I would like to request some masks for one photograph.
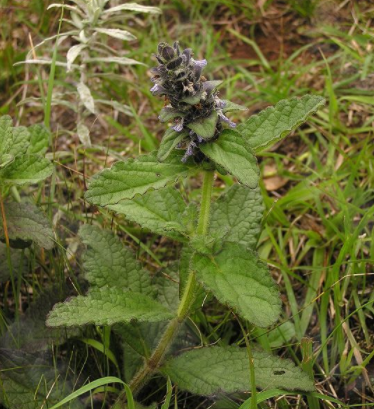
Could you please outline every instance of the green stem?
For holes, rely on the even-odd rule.
[[[160,366],[182,324],[189,314],[191,306],[192,306],[197,285],[195,273],[191,270],[177,311],[177,315],[174,319],[170,321],[164,332],[158,345],[143,367],[134,377],[130,383],[130,389],[134,395],[139,392],[146,381]],[[211,198],[213,187],[214,171],[206,171],[204,174],[201,203],[198,225],[196,233],[200,235],[205,235],[208,231],[211,202]],[[124,390],[120,395],[116,403],[126,402],[126,394]]]

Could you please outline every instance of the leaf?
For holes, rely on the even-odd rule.
[[[250,148],[243,137],[235,131],[226,129],[219,136],[218,140],[213,142],[199,145],[201,151],[213,161],[224,168],[229,173],[236,177],[238,181],[251,188],[256,188],[258,184],[260,172],[257,163],[257,161]]]
[[[270,344],[271,348],[278,348],[284,345],[285,343],[290,341],[295,335],[295,327],[293,323],[288,321],[273,329],[267,334],[269,344]]]
[[[131,41],[136,40],[136,36],[135,36],[131,33],[127,31],[119,29],[111,29],[99,28],[95,28],[95,31],[112,37],[115,38],[126,41]]]
[[[93,97],[92,97],[90,89],[82,82],[80,82],[77,86],[77,90],[81,101],[88,111],[92,113],[93,114],[95,114],[95,105]]]
[[[41,247],[49,250],[54,247],[54,235],[50,223],[41,210],[34,205],[29,203],[24,203],[6,202],[4,205],[9,239],[14,240],[21,240],[25,241],[32,240]],[[0,218],[0,238],[3,239],[5,238],[2,218]]]
[[[0,348],[0,404],[9,409],[33,409],[45,407],[49,407],[58,402],[73,389],[71,384],[75,381],[66,380],[72,376],[68,375],[67,370],[62,370],[61,363],[56,368],[56,362],[52,363],[44,358],[39,354],[34,354],[28,353],[18,350]],[[70,409],[83,409],[84,407],[80,401],[76,401],[71,404]]]
[[[82,124],[84,123],[79,123],[77,126],[77,134],[81,143],[86,147],[91,147],[90,131],[89,130],[86,125]]]
[[[188,135],[187,131],[178,132],[174,130],[171,128],[169,128],[164,135],[161,142],[157,155],[158,161],[162,162],[166,159],[178,144]]]
[[[213,111],[211,115],[209,117],[201,119],[195,122],[191,123],[190,122],[187,126],[191,129],[198,135],[202,138],[206,140],[210,139],[215,135],[217,122],[218,120],[218,115],[216,111]]]
[[[11,272],[10,267],[8,261],[7,252],[7,248],[5,244],[0,242],[0,283],[4,283],[6,281],[10,279],[12,272],[16,279],[26,270],[27,260],[22,251],[18,249],[14,249],[10,248],[10,255],[12,270]]]
[[[147,155],[141,155],[135,160],[129,160],[115,163],[110,169],[105,169],[92,178],[86,193],[86,198],[90,203],[101,206],[112,205],[116,204],[122,200],[132,198],[137,194],[143,194],[150,189],[160,189],[170,182],[174,182],[177,178],[185,176],[189,169],[187,165],[181,162],[183,153],[175,151],[165,162],[161,163],[157,160],[157,152],[153,152]]]
[[[37,183],[47,178],[53,173],[54,167],[50,161],[38,155],[23,155],[18,157],[9,165],[4,169],[0,170],[0,178],[6,183],[16,185],[22,185],[26,184]]]
[[[234,185],[218,198],[218,199],[212,206],[209,233],[215,237],[223,238],[225,241],[236,242],[254,250],[261,230],[261,224],[264,208],[261,192],[259,188],[251,189],[238,185]]]
[[[326,103],[323,97],[311,95],[306,95],[301,98],[293,98],[286,100],[282,100],[273,107],[269,107],[258,114],[251,117],[245,122],[237,127],[235,131],[240,132],[254,152],[258,152],[273,144],[283,138],[307,120],[309,116],[313,114]]]
[[[85,61],[92,63],[98,62],[111,63],[116,63],[122,65],[141,65],[146,66],[146,64],[145,64],[133,59],[125,57],[97,57],[93,58],[89,58]]]
[[[140,225],[156,233],[167,236],[180,241],[184,241],[184,234],[186,234],[186,229],[182,223],[181,216],[185,209],[186,205],[179,191],[173,187],[169,187],[158,190],[147,192],[145,195],[136,197],[130,200],[124,200],[115,205],[108,206],[108,208],[118,213],[125,215],[127,219]]]
[[[50,137],[50,133],[48,129],[42,124],[34,124],[27,129],[30,133],[30,144],[28,147],[27,153],[30,154],[44,155],[48,148],[49,144]]]
[[[80,295],[65,302],[56,304],[48,316],[46,324],[51,327],[64,326],[79,326],[88,324],[103,325],[112,325],[116,323],[130,322],[134,320],[142,322],[157,322],[173,318],[173,314],[160,304],[148,296],[119,288],[113,287],[103,287],[101,288],[93,289],[85,296]]]
[[[222,101],[224,104],[223,110],[222,108],[223,113],[226,113],[236,111],[244,111],[248,110],[248,108],[244,106],[234,103],[228,100],[222,100]]]
[[[2,157],[4,155],[10,155],[14,156],[19,155],[25,153],[29,144],[30,136],[29,131],[24,127],[12,127],[13,123],[11,117],[7,115],[0,117],[0,156],[1,162],[3,162]]]
[[[195,254],[192,263],[192,267],[196,272],[198,280],[201,281],[205,288],[211,291],[220,302],[225,303],[236,310],[243,318],[260,327],[267,327],[274,323],[278,318],[281,312],[279,295],[277,287],[272,279],[266,264],[260,260],[254,252],[241,245],[232,243],[226,243],[218,254],[212,255]]]
[[[185,115],[183,112],[179,111],[174,108],[170,106],[165,106],[160,112],[159,118],[160,122],[167,122],[175,118],[180,117],[184,117]]]
[[[67,71],[70,72],[72,68],[73,64],[75,60],[78,56],[87,46],[87,44],[85,44],[81,43],[83,44],[78,44],[73,46],[68,50],[66,58],[67,60]]]
[[[209,396],[221,392],[230,393],[250,390],[250,376],[248,352],[246,348],[230,347],[219,347],[215,346],[196,349],[187,352],[174,359],[167,361],[162,371],[164,375],[168,376],[181,388],[196,394]],[[282,388],[290,390],[311,391],[315,389],[313,383],[307,374],[297,367],[289,360],[270,355],[262,351],[254,350],[253,355],[255,371],[255,380],[258,388]]]
[[[83,225],[79,231],[79,235],[87,248],[83,258],[84,262],[85,276],[92,286],[100,288],[106,286],[126,289],[152,296],[153,292],[151,285],[151,280],[150,273],[142,268],[140,264],[136,259],[134,252],[124,245],[119,238],[113,232],[90,225]]]
[[[162,12],[160,8],[156,7],[146,6],[140,5],[136,3],[128,3],[126,4],[122,4],[108,9],[103,11],[103,14],[109,14],[120,11],[131,11],[147,13],[154,14],[161,14]]]

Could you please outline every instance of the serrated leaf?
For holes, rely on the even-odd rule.
[[[311,95],[306,95],[301,98],[293,98],[286,100],[282,100],[273,107],[269,107],[258,114],[251,117],[245,122],[235,129],[240,132],[254,151],[258,152],[273,144],[286,136],[304,122],[321,107],[326,103],[323,97]]]
[[[161,14],[162,12],[160,8],[156,7],[149,6],[145,6],[135,3],[128,3],[126,4],[122,4],[108,9],[103,11],[103,14],[109,14],[117,12],[126,10],[127,11],[132,11],[145,13],[156,14]]]
[[[19,350],[0,348],[0,404],[9,409],[33,409],[45,407],[50,407],[55,404],[72,391],[75,378],[71,379],[71,375],[64,371],[60,362],[58,368],[39,354],[33,354],[24,352]],[[70,409],[84,409],[83,405],[78,399],[70,404]],[[59,379],[65,380],[59,383]]]
[[[31,154],[44,155],[47,150],[49,145],[50,133],[48,129],[42,124],[34,124],[28,128],[30,135],[30,144],[26,153]]]
[[[117,29],[109,29],[99,28],[95,28],[95,31],[99,33],[107,35],[112,37],[115,38],[126,41],[131,41],[136,40],[136,36],[135,36],[131,33],[125,30]]]
[[[85,44],[81,43],[73,46],[68,50],[66,58],[67,60],[67,71],[70,72],[73,64],[75,60],[78,56],[87,46],[87,44]]]
[[[212,206],[209,233],[214,236],[232,242],[241,244],[254,250],[261,230],[261,222],[264,210],[263,200],[259,187],[251,189],[238,185],[234,185],[222,194]]]
[[[157,152],[153,152],[147,155],[141,155],[135,160],[129,160],[115,163],[110,169],[105,169],[92,178],[86,193],[86,198],[90,203],[102,206],[113,205],[125,199],[131,199],[137,194],[143,194],[150,189],[159,189],[163,187],[168,183],[175,181],[180,177],[186,176],[189,169],[187,165],[181,162],[184,153],[174,151],[165,162],[160,163],[157,158]]]
[[[85,296],[77,296],[63,303],[56,304],[48,316],[46,324],[51,327],[62,326],[79,326],[88,324],[103,325],[111,325],[122,322],[130,322],[134,320],[142,322],[157,322],[173,318],[173,315],[164,307],[156,301],[146,295],[114,287],[104,287],[93,289]]]
[[[241,245],[232,243],[225,243],[221,251],[214,255],[208,255],[196,254],[193,256],[192,267],[199,281],[203,284],[206,289],[211,291],[216,298],[221,302],[227,304],[238,312],[243,318],[260,327],[267,327],[274,323],[279,317],[281,310],[281,305],[278,290],[276,285],[272,279],[266,264],[260,260],[254,252]]]
[[[0,158],[1,160],[3,155],[9,155],[13,156],[20,155],[25,153],[29,144],[30,138],[30,134],[26,127],[13,127],[12,125],[13,123],[11,117],[7,115],[0,117]]]
[[[108,208],[118,213],[123,214],[131,221],[137,223],[143,227],[148,229],[156,233],[168,236],[179,241],[183,241],[186,231],[181,219],[181,214],[184,212],[186,205],[179,191],[172,187],[168,187],[159,190],[147,192],[145,195],[136,197],[130,200],[124,200],[115,205],[109,205]]]
[[[23,203],[5,202],[4,207],[6,218],[8,234],[9,239],[14,240],[33,241],[41,247],[48,249],[52,249],[54,246],[54,235],[50,223],[41,210],[34,205],[29,203]],[[5,239],[2,218],[0,220],[0,238]]]
[[[244,106],[234,103],[228,100],[222,100],[222,101],[224,104],[223,110],[222,108],[223,113],[226,113],[236,111],[244,111],[248,110],[248,108]]]
[[[257,161],[250,148],[243,137],[235,131],[227,129],[222,132],[217,140],[213,142],[199,145],[201,151],[208,157],[238,179],[238,181],[251,188],[257,187],[260,173],[257,163]]]
[[[161,371],[168,376],[181,388],[196,394],[208,396],[221,392],[230,393],[250,390],[250,376],[248,352],[246,348],[230,347],[214,347],[199,348],[185,353],[174,359],[169,360]],[[264,389],[271,388],[283,388],[289,390],[311,391],[315,389],[310,377],[289,360],[270,355],[262,351],[254,350],[253,357],[255,372],[255,379],[257,387]]]
[[[92,97],[90,89],[82,82],[80,82],[77,86],[77,90],[81,101],[88,111],[92,113],[93,114],[95,114],[95,105],[93,97]]]
[[[93,287],[105,287],[105,286],[122,288],[149,295],[153,295],[150,273],[142,268],[139,262],[136,260],[135,255],[129,248],[124,246],[119,237],[112,232],[92,225],[83,225],[79,231],[79,235],[83,241],[88,247],[84,255],[84,261],[85,277]]]
[[[10,248],[9,250],[10,252],[11,266],[9,265],[7,253],[7,249],[6,244],[0,242],[0,283],[3,283],[11,278],[12,274],[17,279],[26,269],[27,260],[24,255],[22,250]]]
[[[213,111],[211,115],[209,117],[197,120],[196,122],[190,123],[187,126],[203,139],[208,140],[212,138],[214,136],[218,119],[218,115],[216,111]]]
[[[14,161],[5,168],[0,171],[0,177],[5,183],[17,185],[22,185],[32,183],[37,183],[47,178],[53,173],[54,167],[50,161],[38,155],[21,155],[23,156],[16,157]]]
[[[171,128],[169,128],[164,135],[161,142],[159,149],[157,153],[157,157],[160,162],[163,162],[170,154],[177,145],[188,135],[187,131],[178,132],[174,130]]]

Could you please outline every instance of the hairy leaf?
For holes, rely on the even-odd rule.
[[[142,196],[136,197],[130,200],[124,200],[115,205],[108,206],[108,208],[126,216],[126,218],[156,233],[168,236],[172,238],[181,241],[185,240],[183,234],[186,233],[181,217],[185,209],[186,205],[179,191],[172,187],[168,187],[158,190],[148,192]]]
[[[261,230],[261,221],[264,209],[262,196],[259,188],[251,189],[238,185],[234,185],[219,197],[217,201],[213,204],[210,222],[210,227],[209,231],[212,236],[222,238],[226,241],[239,243],[252,249],[256,248],[258,237]]]
[[[209,117],[200,119],[196,122],[190,123],[187,126],[203,139],[207,140],[211,139],[214,135],[216,130],[216,126],[218,119],[218,115],[216,111],[213,111],[211,115]]]
[[[65,302],[56,304],[48,316],[46,324],[51,327],[64,326],[79,326],[88,324],[103,325],[112,325],[116,323],[136,321],[151,322],[156,322],[166,320],[173,317],[169,310],[148,296],[114,287],[101,287],[103,288],[93,289],[85,296],[80,295]]]
[[[95,28],[95,31],[99,33],[103,34],[122,40],[127,41],[131,41],[136,40],[136,37],[131,33],[125,30],[117,29],[109,29],[99,28]]]
[[[9,239],[14,240],[33,241],[41,247],[48,249],[52,249],[54,246],[54,235],[50,223],[41,210],[31,203],[23,203],[5,202],[4,207],[6,218],[8,234]],[[2,218],[0,218],[0,238],[5,240],[5,237]]]
[[[67,71],[70,72],[73,64],[75,60],[79,55],[87,46],[87,44],[82,43],[73,46],[68,50],[66,60],[67,58]]]
[[[211,395],[221,392],[230,393],[250,390],[250,376],[248,352],[246,348],[230,347],[206,347],[187,352],[174,359],[169,360],[161,371],[171,378],[180,388],[188,390],[193,393],[203,395]],[[307,374],[297,367],[289,360],[270,355],[262,351],[254,350],[253,354],[256,385],[260,388],[283,388],[289,390],[311,391],[315,389],[313,383]]]
[[[184,153],[174,151],[165,162],[160,163],[157,158],[157,152],[153,152],[147,155],[141,155],[138,159],[118,162],[113,165],[111,169],[105,169],[92,178],[86,193],[86,198],[90,203],[102,206],[113,205],[125,199],[131,199],[137,194],[143,194],[150,189],[159,189],[163,187],[168,183],[174,181],[179,177],[185,176],[188,171],[188,166],[180,161]]]
[[[157,155],[158,160],[162,162],[166,159],[177,145],[188,135],[187,131],[178,132],[174,130],[171,128],[169,128],[164,135],[161,142]]]
[[[34,124],[28,128],[30,135],[30,144],[26,153],[31,154],[44,155],[47,150],[49,145],[50,133],[48,129],[42,124]]]
[[[16,157],[15,160],[4,169],[0,170],[0,177],[5,183],[17,185],[21,185],[40,182],[48,177],[53,173],[54,167],[50,161],[37,155],[21,155],[23,156]]]
[[[223,113],[226,113],[236,111],[245,111],[249,109],[246,107],[232,102],[228,100],[222,100],[223,104],[224,102],[224,106],[222,109]]]
[[[232,243],[226,243],[218,254],[210,255],[194,254],[192,268],[196,271],[197,278],[201,281],[205,288],[211,291],[220,302],[226,303],[237,311],[243,318],[260,327],[266,327],[274,323],[278,318],[280,314],[280,301],[278,291],[276,286],[270,275],[267,265],[259,259],[255,253],[241,245]]]
[[[0,402],[6,409],[38,409],[44,407],[50,407],[58,402],[73,390],[73,386],[74,378],[70,382],[71,374],[67,375],[67,369],[63,371],[60,364],[56,369],[56,365],[37,354],[26,353],[19,350],[4,349],[0,348]],[[84,409],[83,405],[78,399],[70,404],[70,409]]]
[[[224,168],[229,173],[236,177],[238,181],[251,188],[257,187],[260,173],[257,163],[257,161],[250,148],[242,136],[235,131],[227,129],[220,134],[219,139],[211,143],[201,144],[200,148],[202,152],[216,163]]]
[[[95,114],[95,104],[90,89],[82,82],[80,82],[77,86],[77,90],[81,101],[88,111],[92,113],[93,114]]]
[[[268,108],[258,114],[251,117],[245,122],[237,127],[236,130],[241,133],[252,149],[256,152],[258,152],[273,144],[286,136],[304,122],[321,107],[325,104],[325,99],[319,96],[310,95],[306,95],[301,98],[293,98],[286,100],[282,100],[273,107]]]
[[[135,3],[128,3],[126,4],[122,4],[108,9],[103,11],[103,14],[109,14],[120,11],[131,11],[147,13],[154,14],[161,14],[162,12],[160,8],[156,7],[149,6],[145,6]]]
[[[7,253],[7,249],[6,244],[0,242],[0,284],[10,279],[13,273],[14,278],[17,278],[26,270],[27,260],[22,251],[18,249],[9,248],[10,254],[11,265],[9,265]]]
[[[98,227],[90,225],[83,225],[80,229],[79,234],[83,241],[88,247],[84,255],[84,268],[86,272],[85,276],[92,286],[101,288],[107,286],[130,290],[148,295],[152,295],[151,278],[149,272],[143,269],[132,251],[122,243],[119,237],[109,230],[104,230]]]
[[[8,115],[0,117],[0,160],[3,155],[9,155],[13,156],[20,155],[25,153],[29,144],[30,134],[26,127],[13,127],[12,118]]]

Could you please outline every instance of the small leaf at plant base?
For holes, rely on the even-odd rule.
[[[212,138],[214,136],[218,119],[218,115],[216,111],[213,111],[211,115],[210,116],[206,118],[200,119],[196,122],[190,123],[187,126],[203,139],[208,140]]]
[[[263,200],[259,187],[252,189],[238,185],[234,185],[222,194],[212,206],[209,233],[214,236],[220,237],[226,241],[235,242],[255,250],[257,242],[261,229],[261,222],[264,210]]]
[[[156,322],[166,320],[173,318],[173,314],[166,308],[148,296],[119,288],[111,287],[104,287],[93,289],[85,296],[78,295],[63,303],[56,304],[53,309],[49,314],[47,320],[47,325],[51,327],[64,326],[79,326],[88,324],[103,325],[112,325],[116,323],[123,322],[139,321],[144,322]]]
[[[184,138],[188,135],[188,131],[184,131],[178,132],[171,128],[169,128],[164,135],[161,142],[157,155],[158,161],[162,162],[166,159],[178,144],[183,141]]]
[[[22,185],[26,184],[37,183],[47,178],[53,173],[54,167],[50,161],[38,155],[23,155],[15,158],[12,163],[5,168],[0,170],[0,178],[6,183],[12,185]]]
[[[183,224],[182,215],[185,210],[186,205],[179,191],[173,187],[167,187],[154,191],[150,191],[142,196],[138,196],[130,200],[121,200],[118,204],[106,206],[110,209],[120,214],[124,214],[128,220],[132,221],[153,232],[165,235],[179,241],[186,241],[185,237],[187,233],[186,229]]]
[[[79,235],[88,248],[83,256],[85,273],[85,277],[93,287],[102,287],[106,286],[127,289],[148,295],[153,295],[153,290],[151,284],[151,277],[149,272],[144,269],[136,259],[132,250],[124,245],[118,236],[109,230],[105,230],[95,226],[89,225],[83,225],[79,231]]]
[[[93,114],[95,114],[95,104],[90,89],[82,82],[80,82],[77,86],[78,93],[81,101],[88,111],[92,113]]]
[[[203,153],[213,161],[224,168],[229,173],[237,178],[243,184],[253,189],[258,185],[260,171],[257,164],[257,161],[250,148],[241,135],[235,131],[227,129],[220,134],[218,139],[212,143],[201,144],[200,148]]]
[[[153,152],[147,155],[141,155],[135,160],[130,160],[117,162],[109,169],[105,169],[92,178],[86,193],[86,198],[90,203],[102,206],[113,205],[125,199],[131,199],[137,194],[143,194],[150,189],[159,189],[163,187],[168,183],[176,181],[180,177],[186,176],[189,169],[187,165],[181,162],[184,153],[174,151],[165,162],[160,163],[157,158],[157,152]]]
[[[30,133],[30,144],[26,153],[31,154],[44,155],[48,148],[49,144],[50,136],[50,131],[46,128],[44,124],[34,124],[27,129]]]
[[[10,240],[22,240],[26,241],[31,240],[41,247],[48,249],[52,249],[54,246],[54,235],[50,223],[41,210],[34,205],[29,203],[23,203],[5,202],[4,207],[7,223],[8,236]],[[5,237],[2,218],[0,218],[0,237],[3,241]]]
[[[210,255],[196,254],[193,256],[192,267],[195,272],[198,279],[206,289],[211,291],[216,298],[221,302],[235,309],[241,317],[260,327],[266,327],[274,323],[279,317],[281,310],[281,305],[277,287],[272,278],[266,264],[260,260],[254,252],[241,245],[232,243],[226,243],[221,251],[214,255]]]
[[[196,349],[184,353],[178,357],[167,361],[162,372],[181,388],[196,394],[208,396],[219,392],[230,393],[250,390],[250,374],[248,352],[246,348],[230,347],[219,347],[215,346]],[[309,376],[288,359],[283,359],[258,350],[253,350],[253,356],[256,386],[263,389],[272,388],[283,388],[289,390],[314,391],[314,385]]]
[[[258,152],[273,144],[286,136],[292,131],[307,120],[309,116],[313,114],[326,103],[323,97],[311,95],[306,95],[301,98],[293,98],[286,100],[282,100],[273,107],[269,107],[258,114],[251,117],[245,122],[237,127],[236,130],[241,133],[252,149],[256,152]]]
[[[10,270],[8,261],[7,252],[7,248],[6,244],[0,242],[0,284],[3,283],[11,278],[13,273],[14,278],[17,279],[22,272],[26,271],[27,262],[27,258],[22,250],[10,248],[10,252],[11,262],[12,271]]]

